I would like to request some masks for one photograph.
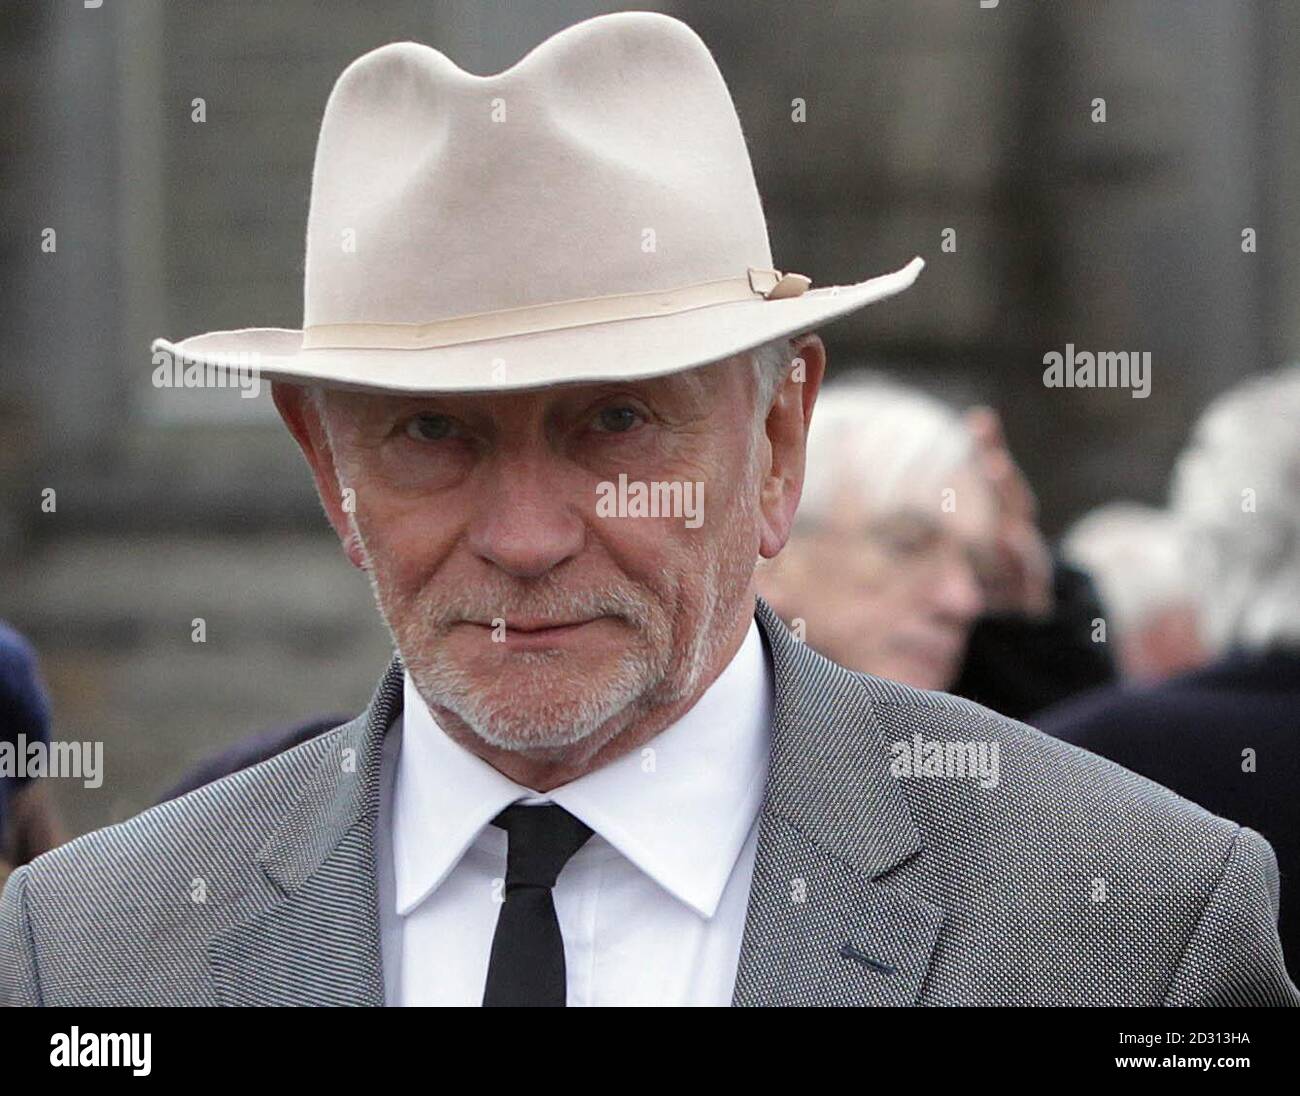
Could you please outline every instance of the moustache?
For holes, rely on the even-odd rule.
[[[504,620],[508,626],[511,621],[553,621],[558,624],[605,617],[622,619],[635,626],[647,625],[651,616],[648,599],[622,588],[605,588],[597,590],[569,590],[558,588],[539,591],[502,590],[494,595],[476,587],[444,595],[424,591],[417,598],[426,624],[442,630],[460,622],[492,627],[496,621]]]

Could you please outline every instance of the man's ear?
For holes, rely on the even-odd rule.
[[[813,332],[792,340],[793,364],[777,392],[765,422],[771,464],[764,469],[760,497],[761,528],[760,555],[770,559],[777,555],[789,537],[803,487],[807,435],[815,402],[825,373],[826,351],[821,339]]]
[[[282,382],[272,382],[272,397],[279,414],[303,453],[311,470],[326,515],[339,538],[346,554],[354,566],[364,570],[366,566],[365,554],[356,531],[351,512],[345,509],[344,488],[337,471],[334,454],[322,415],[323,408],[312,396],[308,387]]]

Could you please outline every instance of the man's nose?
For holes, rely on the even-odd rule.
[[[480,557],[516,578],[537,578],[581,552],[585,541],[585,524],[554,471],[533,459],[516,458],[494,462],[477,485],[476,513],[467,532],[470,548]]]

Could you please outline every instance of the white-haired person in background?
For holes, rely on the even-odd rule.
[[[923,392],[869,371],[855,371],[824,387],[810,431],[806,478],[794,533],[784,552],[759,570],[760,589],[779,614],[802,630],[810,646],[852,668],[924,688],[952,691],[1019,719],[1080,691],[1115,680],[1107,650],[1090,639],[1091,622],[1102,610],[1086,576],[1054,560],[1037,525],[1035,496],[1007,448],[996,412],[983,407],[962,415]]]
[[[1121,675],[1128,680],[1154,682],[1200,667],[1210,655],[1202,637],[1199,606],[1201,584],[1192,580],[1185,526],[1167,510],[1131,502],[1113,502],[1100,506],[1075,523],[1061,540],[1062,557],[1088,573],[1097,585],[1105,611],[1106,640],[1111,646]]]
[[[1300,884],[1300,591],[1300,364],[1252,379],[1216,399],[1204,413],[1177,464],[1171,494],[1171,510],[1186,526],[1191,581],[1201,593],[1202,631],[1216,657],[1207,666],[1156,685],[1108,690],[1083,697],[1043,717],[1042,728],[1155,780],[1210,809],[1263,833],[1275,846],[1282,880],[1281,936],[1292,972],[1300,968],[1300,924],[1294,895]]]

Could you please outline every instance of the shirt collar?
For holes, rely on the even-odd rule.
[[[544,798],[565,807],[666,890],[705,917],[712,917],[761,805],[767,767],[773,693],[772,680],[756,622],[752,622],[738,653],[688,712],[641,748],[546,794]],[[449,738],[438,725],[407,674],[404,687],[403,732],[393,791],[393,858],[397,914],[408,915],[444,880],[486,825],[510,803],[539,794],[511,780]]]

